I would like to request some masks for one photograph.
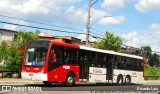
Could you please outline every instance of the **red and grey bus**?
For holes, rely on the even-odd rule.
[[[49,40],[37,40],[39,41],[34,41],[29,43],[26,48],[24,57],[22,61],[22,71],[21,73],[22,79],[34,80],[38,80],[42,81],[46,85],[50,85],[53,83],[64,83],[68,86],[71,86],[78,83],[84,83],[82,82],[89,83],[117,83],[118,85],[134,83],[138,83],[144,79],[144,69],[143,58],[139,56],[132,55],[120,53],[112,51],[98,49],[89,47],[81,46],[75,44],[71,44],[60,42],[53,41]]]

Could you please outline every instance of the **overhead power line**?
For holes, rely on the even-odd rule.
[[[35,21],[23,19],[18,18],[9,16],[3,15],[0,14],[1,17],[9,18],[23,21],[28,22],[40,24],[50,26],[58,27],[68,29],[79,31],[85,31],[83,30],[72,28],[61,26],[49,24]],[[101,35],[103,34],[94,33],[96,32],[90,32],[92,33],[100,35]],[[79,34],[83,34],[85,33],[81,33]]]
[[[23,19],[18,18],[4,15],[0,14],[1,17],[4,17],[14,19],[28,22],[40,24],[45,25],[57,27],[68,29],[80,31],[85,31],[83,30],[72,28],[61,26],[49,24],[35,21]]]
[[[90,8],[91,7],[97,3],[99,1],[97,0],[92,4],[91,4]]]
[[[0,21],[0,23],[11,24],[12,25],[21,26],[33,28],[40,29],[53,31],[62,32],[68,33],[81,34],[86,34],[84,33],[72,32],[63,30],[59,30],[47,28],[39,27],[35,26],[25,25],[14,23],[7,22],[3,21]]]

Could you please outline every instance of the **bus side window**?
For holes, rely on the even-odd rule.
[[[94,52],[90,52],[89,55],[90,66],[92,67],[96,67],[96,53]]]
[[[99,67],[102,68],[100,67],[106,68],[106,55],[103,53],[97,53],[97,57],[96,64],[97,62],[97,67]]]
[[[117,69],[122,69],[122,64],[121,57],[119,56],[117,56]]]
[[[143,61],[141,60],[139,60],[139,71],[143,71]]]
[[[126,58],[126,70],[128,70],[132,69],[131,63],[131,59],[130,58]]]
[[[114,61],[115,65],[115,69],[117,69],[118,64],[117,60],[117,56],[115,56]]]
[[[61,48],[58,46],[53,46],[51,49],[49,57],[49,62],[52,63],[56,63],[59,64],[57,63],[61,64],[62,62],[62,48]]]
[[[78,50],[77,49],[69,48],[65,48],[64,51],[64,62],[67,64],[78,64]]]

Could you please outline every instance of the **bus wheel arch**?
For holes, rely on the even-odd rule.
[[[129,75],[128,74],[125,78],[125,84],[127,85],[131,84],[131,76]]]
[[[117,85],[122,85],[123,83],[123,78],[122,74],[119,74],[117,77],[117,83],[116,81]]]
[[[65,85],[67,86],[71,86],[75,85],[76,80],[76,76],[74,72],[72,71],[71,71],[67,74],[66,79]]]

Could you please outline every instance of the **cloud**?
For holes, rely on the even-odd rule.
[[[41,22],[51,23],[56,22],[61,22],[66,23],[64,22],[71,23],[86,23],[87,19],[88,11],[84,8],[76,8],[72,5],[74,5],[80,2],[82,0],[16,0],[18,1],[12,0],[0,0],[0,4],[1,4],[0,8],[0,12],[6,15],[11,15],[18,18],[22,18],[36,21]],[[104,11],[92,8],[91,9],[91,19],[90,17],[91,24],[98,19],[99,19],[104,16],[109,15],[109,14]],[[100,24],[119,24],[123,22],[124,21],[124,17],[123,16],[119,16],[117,17],[105,20]]]
[[[160,32],[160,24],[158,23],[153,23],[150,28],[152,32]]]
[[[133,31],[135,32],[129,32],[128,34],[124,34],[121,36],[124,40],[124,42],[123,43],[128,46],[139,48],[141,48],[143,46],[150,46],[152,49],[152,51],[160,52],[160,44],[159,46],[160,42],[160,40],[159,42],[160,38],[159,35],[156,33],[151,32],[149,31],[143,34],[137,33],[139,32]],[[151,24],[151,26],[150,29],[152,26]]]
[[[15,25],[5,24],[4,27],[4,29],[10,30],[14,30],[15,31],[16,30],[16,26]]]
[[[80,2],[80,0],[66,0],[68,1],[64,0],[15,0],[17,1],[13,0],[0,0],[0,4],[1,4],[0,8],[0,12],[3,12],[5,14],[9,14],[8,13],[13,16],[19,16],[26,17],[27,19],[39,21],[48,22],[53,22],[58,20],[57,18],[61,19],[60,16],[60,14],[63,14],[66,9],[66,7],[70,5],[70,4],[74,4],[75,3]],[[6,13],[5,12],[6,10]]]
[[[112,10],[119,9],[124,7],[124,3],[128,0],[104,0],[104,1],[101,5],[101,7],[107,9]]]
[[[87,19],[88,13],[85,9],[81,8],[76,9],[74,6],[72,6],[68,8],[65,12],[65,19],[67,22],[80,23],[86,23]],[[91,22],[91,23],[102,17],[109,14],[106,13],[106,12],[92,8],[90,12],[91,16],[90,20]]]
[[[68,22],[78,23],[82,23],[86,22],[87,13],[82,9],[78,8],[80,9],[76,9],[72,6],[68,8],[65,12],[65,20]]]
[[[125,21],[125,17],[123,16],[119,16],[115,17],[106,17],[100,20],[99,23],[104,25],[108,25],[112,24],[112,25],[116,24],[120,24],[124,22]]]
[[[86,41],[86,34],[79,34],[77,38],[81,39],[81,41]],[[94,42],[98,40],[90,36],[89,37],[89,41]],[[84,29],[83,33],[86,33],[86,29]]]
[[[111,15],[105,12],[106,11],[99,10],[92,8],[91,11],[91,19],[90,17],[91,22],[96,21],[96,20],[108,15]],[[86,15],[86,17],[87,17],[87,16]]]
[[[127,39],[128,40],[138,35],[138,34],[135,30],[134,32],[130,32],[126,35],[127,34],[123,34],[122,37],[123,39]]]
[[[124,34],[122,35],[122,39],[126,40],[125,41],[125,45],[135,47],[141,47],[139,45],[140,41],[138,35],[139,34],[135,31],[133,32],[129,32],[128,34]]]
[[[160,0],[138,0],[138,2],[135,6],[136,10],[140,11],[141,12],[145,12],[151,10],[160,9]]]
[[[4,27],[4,29],[13,30],[15,30],[19,27],[21,27],[22,30],[24,30],[28,27],[22,26],[18,26],[10,24],[5,24]],[[23,25],[27,25],[29,24],[25,21],[19,20],[11,20],[11,23],[17,23]]]

